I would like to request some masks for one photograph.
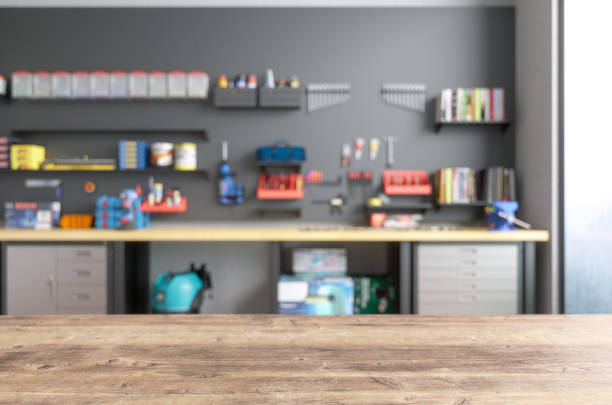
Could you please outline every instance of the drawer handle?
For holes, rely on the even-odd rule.
[[[91,271],[89,270],[82,270],[76,269],[78,270],[74,270],[75,275],[78,277],[90,277],[91,275]]]
[[[463,295],[459,297],[460,302],[472,302],[477,300],[477,296],[475,295]]]
[[[462,248],[459,250],[463,253],[468,253],[475,254],[477,253],[477,249],[475,248]]]
[[[464,271],[460,273],[462,276],[476,278],[478,273],[475,271]]]
[[[77,252],[76,250],[76,255],[80,257],[87,257],[91,256],[91,251],[85,250],[78,250]]]
[[[475,266],[477,265],[477,261],[475,260],[464,260],[460,261],[460,264],[463,264]]]
[[[465,284],[461,284],[460,288],[462,289],[475,290],[477,289],[477,285],[472,283],[463,283]]]
[[[87,293],[76,293],[78,294],[74,294],[73,298],[77,301],[90,301],[91,299],[91,294]]]

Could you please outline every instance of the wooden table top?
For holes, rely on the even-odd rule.
[[[445,404],[452,405],[485,404],[610,404],[612,400],[612,316],[417,317],[413,316],[295,317],[267,315],[167,316],[81,316],[0,317],[0,403],[79,404],[210,404]]]
[[[50,230],[0,229],[0,241],[48,241],[52,242],[101,241],[151,242],[155,241],[182,242],[266,242],[284,241],[293,242],[308,241],[323,242],[328,241],[361,242],[400,242],[404,241],[419,242],[523,242],[527,241],[544,242],[549,240],[549,233],[545,230],[519,230],[507,232],[492,232],[484,228],[465,228],[450,230],[433,230],[429,229],[409,230],[378,229],[363,227],[321,227],[317,228],[252,226],[248,227],[197,226],[199,227],[156,227],[140,230],[103,230],[95,229],[73,230],[54,229]]]

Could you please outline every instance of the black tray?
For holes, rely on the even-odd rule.
[[[280,87],[282,88],[271,88],[259,87],[259,108],[297,109],[301,108],[302,97],[300,88]]]
[[[214,90],[214,106],[218,108],[256,108],[257,104],[257,89],[251,89],[223,88],[215,87]]]

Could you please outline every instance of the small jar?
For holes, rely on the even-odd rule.
[[[197,145],[194,143],[187,142],[181,143],[175,145],[174,153],[175,161],[174,166],[175,170],[188,171],[193,171],[197,169]]]
[[[174,144],[167,142],[157,142],[151,144],[150,149],[150,160],[151,166],[156,167],[171,167],[173,164],[173,152]]]
[[[110,74],[110,98],[129,98],[129,92],[128,77],[126,73],[122,71],[115,71]]]
[[[72,98],[72,89],[71,76],[69,72],[63,71],[54,71],[51,77],[52,98]]]
[[[146,72],[142,71],[132,71],[129,76],[129,94],[130,98],[146,98],[149,96],[148,87],[148,78]]]
[[[108,73],[104,71],[98,70],[99,71],[94,71],[90,74],[91,96],[93,98],[109,98],[110,94],[110,79]]]
[[[171,98],[186,98],[186,76],[184,72],[180,71],[173,71],[168,74],[168,96]]]
[[[167,78],[166,73],[159,71],[154,71],[149,74],[149,98],[165,98],[168,96],[167,87]]]
[[[188,98],[195,99],[206,99],[208,95],[209,81],[209,76],[205,72],[199,71],[193,71],[188,74],[187,79],[187,90]]]
[[[51,77],[49,72],[43,71],[38,71],[33,74],[33,97],[39,99],[46,99],[51,98],[52,93],[51,84]]]
[[[90,98],[90,87],[91,89],[89,74],[84,71],[77,71],[72,74],[72,82],[73,98],[79,99],[83,99]]]
[[[17,99],[22,98],[33,98],[33,78],[31,73],[26,71],[16,71],[12,73],[11,83],[12,85],[11,87],[12,97]]]

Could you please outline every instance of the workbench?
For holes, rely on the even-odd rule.
[[[299,242],[328,243],[382,242],[390,245],[389,255],[393,256],[394,268],[390,270],[398,285],[399,312],[405,314],[415,313],[417,305],[414,290],[416,286],[415,271],[417,256],[417,245],[427,243],[469,247],[487,245],[517,246],[519,274],[518,283],[519,313],[536,313],[536,283],[535,242],[548,242],[549,234],[544,230],[519,230],[508,232],[492,232],[482,228],[458,228],[452,229],[428,228],[413,230],[379,229],[364,227],[320,225],[300,226],[263,226],[258,224],[226,225],[195,225],[159,226],[141,230],[64,230],[60,229],[46,230],[0,229],[0,240],[3,244],[3,256],[6,257],[6,247],[12,244],[104,244],[108,252],[108,313],[147,313],[149,309],[149,291],[150,251],[152,242],[270,242],[272,259],[271,279],[275,281],[282,272],[281,258],[284,244]],[[276,295],[271,293],[269,308],[276,308]],[[5,313],[6,303],[0,300],[0,309]]]
[[[117,404],[303,404],[527,404],[548,405],[569,404],[609,404],[612,394],[612,315],[569,316],[458,317],[380,316],[327,317],[244,316],[158,316],[101,316],[0,317],[0,403]]]

